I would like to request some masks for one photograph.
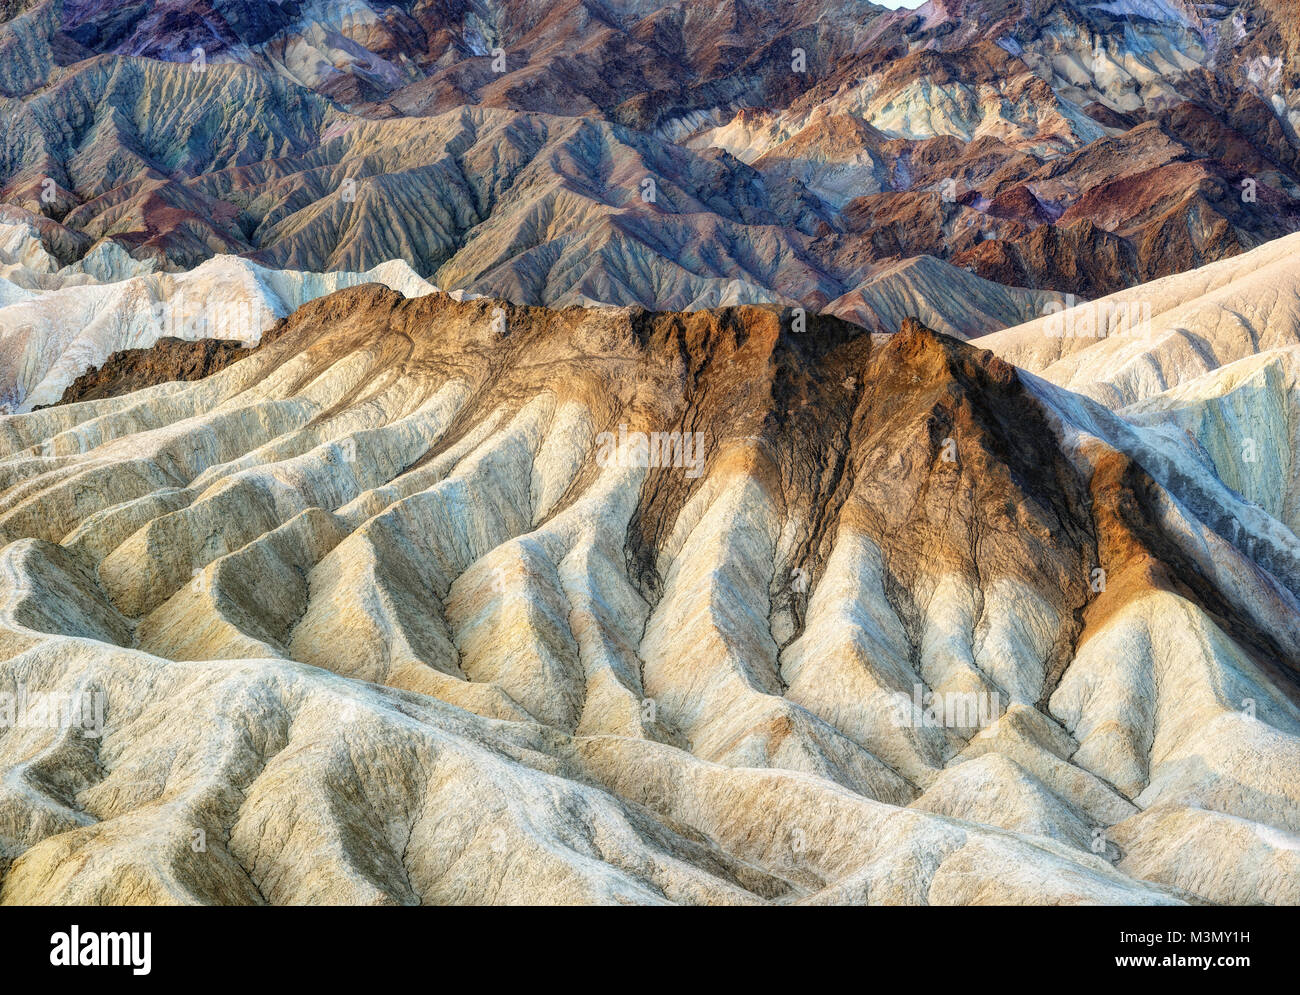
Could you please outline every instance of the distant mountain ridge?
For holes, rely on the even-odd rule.
[[[41,230],[49,248],[69,263],[106,238],[159,265],[189,267],[214,254],[239,254],[279,268],[363,270],[402,257],[430,282],[532,304],[603,303],[678,309],[766,301],[823,309],[852,296],[884,266],[927,254],[999,284],[1095,297],[1229,256],[1300,228],[1300,85],[1292,12],[1282,3],[931,2],[914,11],[887,11],[865,2],[615,4],[602,2],[409,3],[109,3],[45,0],[7,7],[0,22],[0,88],[7,127],[0,142],[0,197]]]

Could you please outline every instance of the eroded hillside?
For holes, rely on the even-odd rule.
[[[737,902],[1295,902],[1300,805],[1296,546],[1214,479],[1177,472],[1179,455],[1108,411],[914,322],[884,339],[837,319],[752,307],[672,314],[632,309],[532,309],[433,294],[414,299],[369,284],[301,306],[260,350],[210,377],[0,419],[0,659],[28,695],[75,693],[102,707],[101,736],[25,723],[0,731],[0,899],[7,901],[361,902],[532,901]]]

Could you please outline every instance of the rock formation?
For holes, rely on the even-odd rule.
[[[1293,4],[1275,0],[929,0],[916,10],[887,10],[864,0],[438,0],[324,2],[21,0],[0,5],[0,904],[1241,904],[1300,903],[1300,37]]]
[[[43,251],[33,229],[0,225],[0,245],[7,244],[10,263],[0,276],[0,410],[25,410],[57,402],[72,382],[122,350],[147,348],[163,337],[183,340],[222,339],[246,346],[255,345],[263,332],[305,302],[342,287],[377,282],[414,297],[436,289],[415,275],[404,261],[391,261],[366,272],[309,273],[269,269],[236,257],[216,257],[185,273],[132,272],[131,260],[118,249],[92,253],[78,263],[60,267],[56,259]]]
[[[259,349],[212,376],[0,418],[0,671],[26,698],[25,720],[0,731],[0,902],[201,902],[1066,903],[1293,902],[1300,823],[1300,544],[1282,522],[1294,509],[1254,507],[1160,432],[910,320],[888,339],[833,317],[811,316],[799,332],[788,309],[743,307],[673,314],[638,309],[528,308],[432,293],[415,299],[369,284],[304,304]],[[31,719],[35,702],[78,702],[75,725]],[[1225,454],[1237,425],[1219,417],[1212,452]]]

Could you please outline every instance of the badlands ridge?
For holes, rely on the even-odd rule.
[[[1151,288],[1154,331],[1142,342],[1052,343],[1032,325],[999,333],[1002,358],[905,320],[895,336],[876,336],[839,319],[750,306],[691,312],[524,307],[360,284],[302,304],[248,357],[209,377],[0,418],[0,674],[15,693],[0,742],[0,902],[362,903],[507,902],[712,903],[1300,903],[1300,516],[1294,279],[1268,261],[1290,246],[1272,244]],[[1238,280],[1274,308],[1267,331],[1221,320]],[[77,702],[78,725],[39,719],[58,703]],[[1211,342],[1191,362],[1170,342]],[[1136,350],[1090,366],[1094,349]]]

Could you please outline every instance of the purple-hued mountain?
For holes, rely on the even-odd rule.
[[[0,24],[0,88],[9,98],[0,161],[0,198],[40,226],[48,247],[67,262],[108,238],[135,254],[185,268],[214,253],[240,254],[277,267],[363,270],[398,256],[435,283],[539,305],[598,302],[677,308],[764,301],[802,304],[892,331],[899,319],[873,317],[881,282],[915,298],[918,280],[897,277],[898,264],[925,255],[1002,286],[1095,296],[1231,255],[1300,227],[1300,91],[1293,19],[1281,4],[932,2],[912,12],[859,3],[259,3],[10,3]],[[944,329],[974,335],[1038,314],[1045,299],[966,281],[971,317],[941,307]]]

